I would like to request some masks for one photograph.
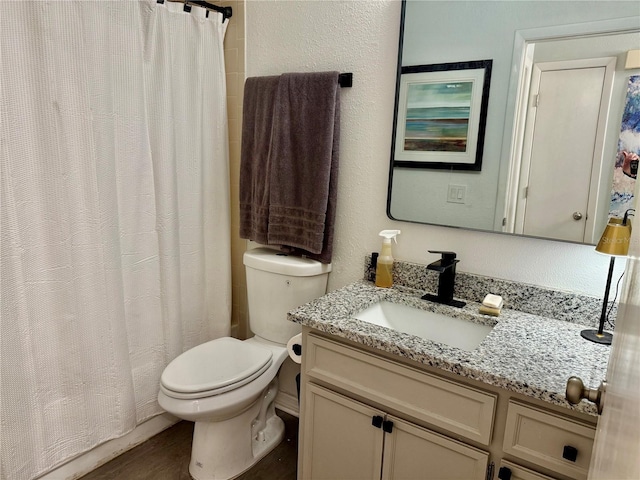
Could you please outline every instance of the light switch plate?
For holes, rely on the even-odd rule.
[[[467,185],[461,185],[449,184],[448,188],[447,199],[447,203],[458,203],[462,204],[466,203],[466,191]]]

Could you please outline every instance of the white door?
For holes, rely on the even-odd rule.
[[[615,63],[615,58],[539,63],[534,65],[525,133],[522,165],[516,217],[516,233],[579,242],[593,243],[593,227],[599,191],[598,187],[603,157],[602,149]]]
[[[598,423],[589,475],[589,479],[640,479],[640,228],[632,230],[631,242],[614,335],[607,375],[608,384],[602,414]],[[635,199],[640,197],[640,182],[636,182]]]

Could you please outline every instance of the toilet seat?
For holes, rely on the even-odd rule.
[[[174,359],[165,369],[162,375],[160,388],[167,396],[178,399],[196,399],[216,395],[236,389],[252,381],[264,373],[273,362],[271,349],[250,342],[242,341],[228,336],[201,344],[185,352]]]

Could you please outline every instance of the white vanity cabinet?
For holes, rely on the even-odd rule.
[[[521,398],[496,387],[476,388],[477,382],[463,382],[430,372],[325,334],[319,334],[306,327],[303,331],[303,351],[298,478],[302,480],[369,479],[494,479],[507,480],[586,479],[595,429],[593,423],[528,404]]]
[[[486,479],[490,453],[422,427],[407,419],[414,419],[438,426],[450,431],[458,438],[468,438],[486,446],[490,443],[496,396],[476,389],[463,386],[418,370],[309,333],[304,342],[304,374],[299,478],[306,480],[350,478],[355,479],[403,478],[430,479]],[[381,407],[375,409],[359,399],[363,399]],[[332,386],[347,395],[333,391]]]
[[[307,388],[305,404],[304,448],[306,453],[300,478],[309,479],[426,479],[458,479],[485,480],[489,454],[470,447],[354,400],[310,383]]]

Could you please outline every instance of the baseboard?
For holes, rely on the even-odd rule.
[[[299,407],[297,395],[292,395],[285,392],[279,391],[274,402],[275,407],[287,413],[296,417],[299,417]]]
[[[137,426],[134,430],[120,438],[108,441],[60,466],[38,478],[38,480],[74,480],[88,473],[145,441],[177,423],[179,419],[165,412]]]

